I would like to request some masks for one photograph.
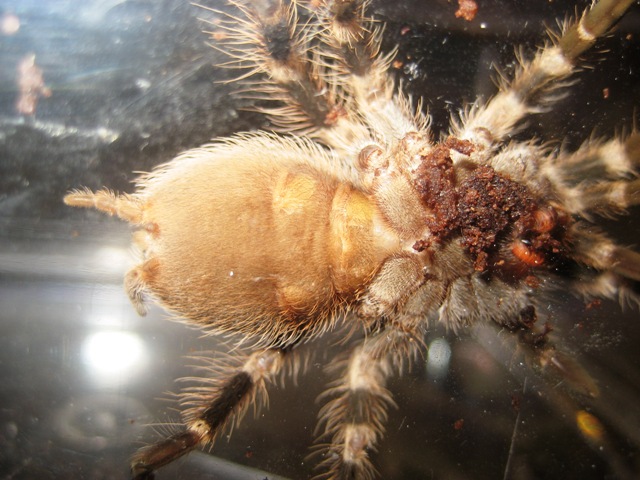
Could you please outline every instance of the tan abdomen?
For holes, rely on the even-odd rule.
[[[382,222],[378,210],[366,195],[309,167],[259,159],[218,158],[195,168],[185,168],[178,174],[166,175],[149,184],[145,190],[144,223],[156,226],[148,236],[148,257],[158,259],[152,275],[146,275],[145,283],[169,308],[181,315],[220,330],[247,332],[249,325],[268,336],[290,337],[304,330],[313,330],[316,323],[336,314],[340,307],[350,304],[383,262],[399,245],[397,239]]]

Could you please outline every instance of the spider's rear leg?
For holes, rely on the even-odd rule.
[[[140,449],[131,459],[131,471],[135,480],[149,479],[153,471],[188,453],[199,446],[214,442],[218,435],[227,428],[231,428],[241,420],[250,405],[259,406],[267,401],[266,386],[282,369],[285,364],[285,350],[271,348],[255,352],[247,357],[240,368],[234,368],[227,365],[216,366],[207,369],[216,374],[215,378],[204,380],[205,386],[183,390],[181,405],[189,407],[184,413],[186,430],[173,435],[152,445]]]
[[[369,337],[351,353],[350,358],[345,362],[343,376],[323,396],[334,397],[320,410],[320,422],[325,425],[323,437],[328,437],[329,444],[319,446],[325,457],[319,467],[327,471],[318,477],[334,480],[349,480],[356,479],[369,480],[375,477],[375,470],[369,458],[369,453],[374,450],[384,432],[388,408],[395,405],[390,392],[386,389],[386,383],[389,376],[401,368],[404,362],[415,357],[424,347],[421,328],[405,326],[404,330],[396,328],[383,329]]]
[[[288,2],[281,0],[266,0],[268,1],[230,2],[240,10],[239,16],[225,15],[229,18],[220,25],[226,38],[222,46],[231,59],[227,66],[250,70],[240,79],[245,79],[257,74],[267,74],[268,80],[249,81],[242,93],[260,101],[279,102],[282,106],[257,108],[267,114],[276,126],[285,131],[294,131],[301,134],[308,134],[333,124],[342,113],[335,91],[328,82],[317,55],[312,49],[311,41],[319,26],[315,18],[309,19],[305,25],[298,25],[299,16],[296,2]]]
[[[281,0],[268,0],[264,2],[234,3],[243,14],[237,17],[227,14],[229,20],[221,24],[226,40],[222,47],[232,60],[226,65],[250,70],[239,79],[247,79],[255,74],[266,74],[267,79],[249,80],[246,87],[241,93],[259,101],[278,102],[281,106],[257,108],[268,115],[273,124],[283,132],[293,132],[317,138],[334,149],[353,155],[353,148],[371,143],[373,132],[389,139],[400,137],[408,131],[427,130],[428,119],[412,111],[407,100],[394,94],[394,85],[387,72],[393,53],[380,57],[381,31],[365,13],[368,2],[361,0],[332,0],[304,9],[293,2],[289,3]]]
[[[395,49],[382,56],[381,51],[382,28],[371,18],[366,16],[366,9],[369,3],[365,0],[329,0],[319,9],[318,14],[324,28],[320,31],[325,54],[323,59],[328,66],[329,74],[337,84],[344,100],[346,111],[353,115],[355,111],[375,133],[389,140],[403,137],[408,132],[420,131],[427,134],[429,119],[412,108],[409,101],[400,92],[396,92],[393,80],[388,72],[391,63],[396,53]]]

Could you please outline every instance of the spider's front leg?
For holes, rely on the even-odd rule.
[[[575,72],[580,56],[595,44],[597,39],[605,35],[635,0],[601,0],[596,2],[579,17],[565,24],[560,35],[551,34],[552,39],[529,60],[520,58],[520,66],[511,81],[501,81],[499,92],[484,105],[476,105],[466,113],[460,125],[453,118],[454,126],[451,133],[458,138],[472,141],[484,150],[483,159],[489,158],[494,147],[508,139],[527,115],[535,114],[549,107],[558,99],[557,90],[567,85],[566,79]]]
[[[241,420],[250,405],[259,406],[265,404],[267,399],[266,384],[272,381],[285,365],[288,350],[270,348],[257,351],[246,357],[241,366],[235,368],[223,363],[206,369],[213,374],[211,378],[204,380],[199,378],[194,380],[205,382],[203,386],[185,389],[182,395],[181,405],[187,409],[184,414],[186,429],[154,444],[141,448],[131,459],[131,472],[135,480],[143,480],[151,477],[152,472],[186,454],[201,445],[211,444],[227,428],[231,428]]]

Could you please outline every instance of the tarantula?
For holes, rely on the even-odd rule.
[[[376,475],[369,454],[380,441],[392,396],[385,386],[389,377],[425,349],[423,337],[431,322],[439,322],[454,332],[478,322],[493,322],[514,335],[534,366],[547,375],[558,375],[576,391],[597,396],[597,385],[579,364],[550,341],[549,326],[536,320],[542,296],[561,281],[584,297],[632,297],[631,284],[640,279],[640,254],[618,245],[591,223],[593,214],[613,215],[640,201],[640,181],[633,178],[640,155],[640,137],[637,133],[607,141],[589,141],[574,152],[554,151],[540,142],[511,140],[527,116],[551,106],[575,69],[580,56],[622,16],[633,0],[601,0],[569,22],[529,59],[522,56],[512,78],[500,78],[497,92],[490,100],[473,104],[453,118],[447,137],[433,139],[429,118],[396,88],[389,72],[394,53],[381,54],[381,26],[366,14],[367,0],[231,0],[237,14],[221,13],[210,35],[231,58],[230,66],[247,69],[239,79],[253,81],[246,91],[277,106],[262,106],[278,133],[244,133],[190,150],[139,179],[134,194],[78,190],[64,197],[68,205],[95,208],[135,225],[134,244],[141,250],[142,262],[125,275],[125,288],[138,313],[144,315],[146,297],[152,297],[177,316],[213,334],[236,334],[253,349],[233,364],[211,366],[216,375],[182,394],[185,429],[135,453],[131,473],[139,479],[199,446],[209,444],[241,418],[250,405],[265,402],[267,384],[293,361],[296,345],[342,326],[365,334],[341,365],[342,374],[325,393],[328,400],[319,413],[323,432],[322,479],[370,479]]]

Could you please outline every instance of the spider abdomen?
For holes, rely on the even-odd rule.
[[[399,236],[387,224],[372,197],[321,168],[316,168],[318,151],[298,149],[274,139],[254,138],[241,141],[234,145],[212,145],[188,152],[141,180],[138,191],[130,196],[113,196],[105,204],[126,203],[126,211],[139,210],[126,219],[142,227],[135,235],[135,243],[143,253],[143,262],[128,273],[126,287],[134,303],[142,310],[143,296],[150,293],[175,313],[214,331],[236,332],[286,343],[330,327],[334,319],[354,302],[387,258],[399,252],[401,246]],[[91,205],[102,193],[78,192],[67,197],[67,203],[80,205],[80,198],[92,197]],[[290,150],[283,161],[281,148]],[[254,149],[260,141],[261,150]]]

